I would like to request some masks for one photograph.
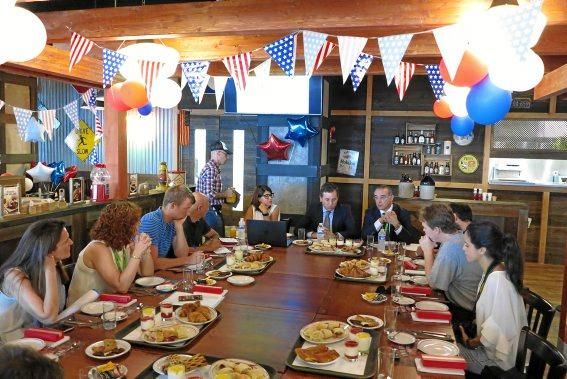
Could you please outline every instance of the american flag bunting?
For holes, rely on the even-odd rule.
[[[187,116],[188,111],[187,113],[185,110],[181,110],[178,115],[178,136],[179,144],[183,146],[185,146],[189,145],[189,127],[186,123],[185,121]]]
[[[71,101],[73,102],[69,103],[64,106],[64,110],[67,115],[72,122],[75,128],[79,127],[78,106],[77,101]]]
[[[49,138],[49,140],[52,140],[53,133],[55,121],[56,121],[56,111],[57,110],[54,109],[50,110],[43,110],[38,112],[38,115],[39,119],[43,126],[44,131],[46,132]]]
[[[95,113],[95,142],[102,138],[103,136],[103,129],[102,124],[99,117]]]
[[[99,159],[98,148],[95,144],[95,146],[92,150],[88,158],[88,160],[91,165],[95,165],[99,163]]]
[[[399,96],[400,101],[402,101],[409,85],[409,83],[415,71],[415,63],[402,62],[401,61],[394,79],[395,83]]]
[[[217,109],[219,108],[224,92],[228,78],[229,77],[223,76],[214,76],[213,79]]]
[[[263,62],[255,67],[253,70],[255,74],[256,77],[260,77],[264,78],[270,76],[271,64],[272,59],[270,58],[269,58]]]
[[[208,84],[211,75],[205,74],[195,74],[187,77],[187,84],[192,94],[195,101],[200,104]]]
[[[314,65],[314,71],[318,70],[321,65],[323,62],[332,51],[336,45],[330,41],[326,41],[321,48],[317,54]]]
[[[373,60],[373,56],[365,53],[361,53],[357,59],[355,64],[352,69],[350,75],[353,87],[354,92],[356,92],[365,75]]]
[[[385,73],[387,84],[389,86],[397,71],[400,63],[414,34],[401,34],[399,35],[387,36],[378,38],[378,42],[381,58]]]
[[[69,71],[71,71],[73,66],[79,62],[83,57],[84,55],[88,54],[94,45],[93,41],[86,38],[75,32],[74,31],[71,38],[70,47],[70,54]]]
[[[81,96],[86,105],[88,105],[89,109],[96,115],[96,99],[98,92],[98,90],[94,88],[91,88],[84,92]]]
[[[103,88],[105,88],[111,84],[115,76],[121,67],[127,59],[126,55],[119,53],[110,49],[103,49]]]
[[[206,74],[208,70],[210,63],[209,61],[186,61],[181,63],[182,70],[186,78],[189,78],[189,76]]]
[[[343,81],[343,85],[349,76],[351,71],[356,63],[356,62],[367,42],[367,38],[362,37],[342,36],[338,36],[339,51],[341,66]]]
[[[305,76],[311,76],[314,71],[316,59],[321,49],[325,43],[328,36],[327,34],[309,31],[303,31],[304,58],[305,62]]]
[[[444,87],[445,83],[440,74],[439,65],[433,64],[431,65],[425,65],[425,67],[431,87],[436,98],[438,101],[444,94]]]
[[[460,24],[454,24],[434,29],[433,34],[448,72],[451,79],[454,79],[466,48],[467,42],[464,36],[465,32],[463,28]]]
[[[164,62],[156,61],[142,60],[138,60],[139,63],[142,77],[146,86],[146,91],[149,99],[150,95],[151,97],[151,93],[153,86],[153,84],[159,73],[161,69],[165,64]]]
[[[294,74],[296,55],[297,35],[296,33],[292,33],[265,46],[265,50],[284,72],[288,76],[294,76]]]
[[[35,118],[31,117],[28,122],[25,128],[24,135],[22,139],[26,142],[45,142],[44,132],[44,128],[39,124]]]
[[[24,136],[28,122],[32,115],[32,111],[27,109],[16,107],[13,106],[14,115],[16,119],[16,121],[18,133],[21,139],[24,139]]]
[[[236,88],[241,91],[245,91],[251,60],[251,52],[241,54],[223,58],[223,62],[228,71],[233,78],[235,82]]]

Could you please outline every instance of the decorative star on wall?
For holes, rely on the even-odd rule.
[[[266,153],[268,161],[273,160],[289,160],[289,149],[292,145],[292,143],[285,141],[281,140],[272,133],[267,141],[258,145],[258,147]]]
[[[310,124],[307,116],[304,116],[297,119],[288,118],[287,120],[289,125],[287,135],[286,133],[285,139],[293,140],[299,142],[302,147],[304,147],[307,141],[312,137],[318,134],[319,132],[318,130],[313,128]]]

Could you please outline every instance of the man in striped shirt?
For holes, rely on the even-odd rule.
[[[139,228],[139,232],[148,234],[151,238],[152,242],[150,249],[151,254],[154,261],[154,266],[156,270],[169,268],[183,265],[196,263],[203,254],[202,252],[191,249],[188,245],[183,228],[188,212],[195,200],[193,195],[189,188],[184,185],[178,185],[169,188],[164,195],[162,206],[156,210],[145,214],[141,219]],[[168,257],[168,253],[171,247],[175,257]]]

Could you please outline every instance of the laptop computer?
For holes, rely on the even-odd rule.
[[[287,247],[293,242],[287,239],[287,221],[276,221],[254,220],[247,220],[246,223],[248,244],[253,246],[257,244],[264,243],[277,247]]]

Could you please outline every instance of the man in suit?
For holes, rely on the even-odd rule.
[[[420,236],[419,231],[412,225],[409,212],[398,205],[394,203],[394,197],[390,188],[385,185],[379,185],[374,192],[375,205],[366,210],[363,224],[362,237],[364,238],[369,235],[373,235],[377,237],[378,233],[382,228],[386,228],[387,234],[387,238],[392,241],[397,241],[409,243],[418,243]]]
[[[349,206],[338,202],[339,198],[338,187],[333,183],[324,183],[320,189],[320,203],[310,207],[305,215],[298,224],[298,228],[305,228],[307,237],[316,238],[318,223],[322,223],[325,228],[326,237],[331,234],[340,235],[345,239],[358,237],[357,229]]]

